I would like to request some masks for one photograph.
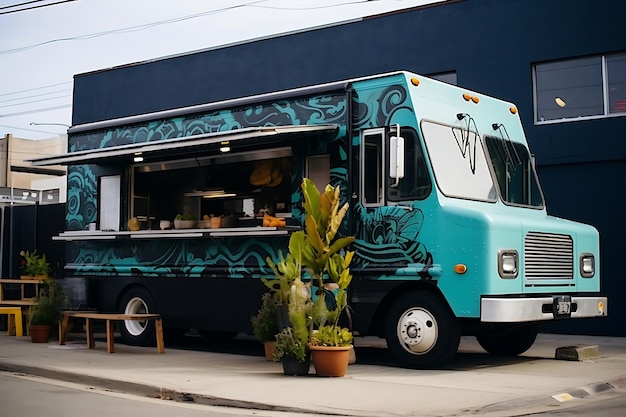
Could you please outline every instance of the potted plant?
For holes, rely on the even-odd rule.
[[[289,253],[285,258],[279,253],[279,261],[276,265],[269,257],[267,261],[276,276],[271,280],[262,280],[272,291],[272,296],[276,304],[277,321],[280,332],[275,335],[276,340],[275,345],[274,360],[281,360],[285,375],[307,375],[310,363],[310,353],[308,348],[309,332],[311,321],[311,311],[312,305],[310,288],[301,280],[302,268],[301,259],[304,240],[302,234],[295,234],[290,238],[289,247]]]
[[[298,360],[305,361],[310,350],[317,375],[324,376],[344,376],[349,361],[352,337],[350,330],[339,325],[341,315],[347,305],[347,290],[352,278],[349,267],[354,252],[344,252],[344,248],[354,241],[354,237],[337,237],[340,225],[349,207],[348,202],[340,207],[340,188],[327,185],[322,195],[312,181],[304,177],[301,187],[304,195],[303,207],[305,211],[304,230],[296,231],[291,235],[289,243],[289,252],[285,258],[279,252],[279,261],[275,263],[268,257],[267,262],[274,272],[275,279],[262,279],[273,293],[277,303],[277,311],[287,316],[287,320],[279,320],[279,329],[284,329],[277,336],[274,359],[292,358],[297,345]],[[341,359],[343,370],[328,372],[323,365],[317,365],[317,350],[329,351],[345,359]],[[314,326],[319,326],[316,337],[310,336]],[[303,272],[306,272],[307,282],[303,282]],[[307,340],[305,350],[299,345]],[[316,298],[314,302],[312,295],[314,286]]]
[[[31,341],[37,343],[45,343],[49,340],[50,326],[54,325],[61,319],[62,315],[61,311],[66,303],[66,296],[59,288],[55,279],[47,278],[40,290],[36,299],[36,303],[31,306],[29,313],[29,333],[31,337]]]
[[[286,327],[275,335],[276,340],[274,354],[274,361],[282,361],[283,371],[285,375],[296,375],[300,376],[308,374],[310,366],[310,357],[308,347],[308,331],[304,336],[300,335],[291,327]]]
[[[254,334],[260,342],[264,343],[265,358],[268,360],[273,360],[273,353],[275,341],[275,335],[279,332],[277,316],[277,303],[275,297],[269,292],[263,293],[261,307],[255,315],[251,316],[251,322]]]
[[[21,277],[23,279],[47,279],[50,269],[50,265],[46,258],[46,254],[38,255],[37,250],[27,251],[22,250],[19,254],[23,258],[20,263],[20,268],[22,272]]]
[[[352,279],[349,268],[354,253],[343,249],[355,240],[353,236],[336,238],[339,228],[349,206],[347,202],[340,208],[340,188],[327,185],[322,194],[310,180],[305,178],[302,185],[304,195],[305,223],[305,240],[302,252],[302,263],[310,274],[313,282],[317,289],[317,297],[314,303],[312,317],[314,324],[318,326],[317,331],[312,333],[310,340],[310,349],[317,376],[344,376],[349,364],[352,335],[348,329],[339,325],[340,318],[347,305],[347,289]]]

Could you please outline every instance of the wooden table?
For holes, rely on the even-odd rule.
[[[36,297],[39,292],[39,286],[45,282],[41,279],[0,279],[0,306],[13,307],[17,307],[21,308],[22,317],[22,321],[24,324],[29,323],[29,310],[31,306],[37,304]],[[5,284],[20,284],[20,299],[5,299]],[[25,285],[34,285],[35,291],[35,297],[25,297]],[[27,331],[23,332],[28,335],[28,327],[26,324],[23,328]]]
[[[44,283],[44,280],[40,279],[0,279],[0,305],[16,305],[27,306],[36,304],[35,298],[39,292],[39,285]],[[10,300],[5,299],[5,284],[20,284],[20,299]],[[25,285],[34,285],[35,291],[35,297],[25,297]]]
[[[84,318],[86,326],[87,346],[91,349],[95,347],[95,342],[93,334],[93,320],[106,320],[107,353],[114,353],[114,321],[134,320],[138,321],[151,320],[155,320],[156,339],[157,349],[159,353],[164,353],[164,345],[162,321],[160,314],[139,314],[105,313],[99,313],[91,311],[79,312],[81,311],[63,311],[63,318],[59,325],[59,345],[65,345],[69,322],[69,318]]]

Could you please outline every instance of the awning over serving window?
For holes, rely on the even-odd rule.
[[[151,142],[147,142],[87,150],[74,152],[63,155],[50,156],[28,160],[32,166],[95,164],[119,160],[126,160],[131,161],[134,157],[139,155],[147,159],[151,156],[170,156],[199,151],[210,152],[214,147],[214,152],[219,152],[219,148],[223,142],[228,142],[234,153],[239,145],[248,146],[258,142],[267,143],[299,137],[314,135],[329,135],[334,133],[339,129],[337,124],[324,124],[322,125],[299,125],[245,128],[223,132],[217,132]]]

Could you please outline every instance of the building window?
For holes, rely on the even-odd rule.
[[[618,115],[626,115],[626,54],[616,54],[581,58],[537,64],[534,67],[535,115],[535,123],[559,121],[569,121]]]

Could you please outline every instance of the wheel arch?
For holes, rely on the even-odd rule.
[[[430,293],[433,297],[437,297],[448,310],[449,308],[450,313],[456,317],[449,304],[439,289],[431,283],[422,281],[406,282],[397,286],[387,293],[381,301],[375,311],[368,329],[368,334],[384,337],[385,329],[385,321],[391,307],[398,298],[410,292],[419,292]]]
[[[136,290],[143,291],[147,292],[150,296],[154,304],[155,311],[150,313],[158,312],[158,301],[148,287],[140,283],[133,282],[126,285],[118,292],[117,297],[115,304],[116,312],[120,312],[124,307],[122,304],[124,299],[128,293]]]

